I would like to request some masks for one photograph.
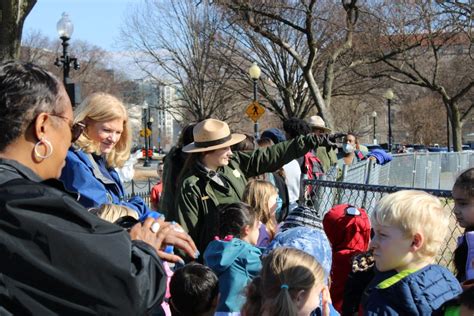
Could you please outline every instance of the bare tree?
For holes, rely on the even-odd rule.
[[[219,59],[215,51],[223,39],[220,35],[219,29],[223,22],[223,17],[206,2],[199,6],[195,6],[191,0],[170,1],[149,0],[138,6],[130,14],[122,31],[122,40],[126,48],[136,52],[134,56],[137,65],[152,78],[159,82],[176,84],[180,89],[181,101],[164,109],[169,112],[190,118],[192,120],[200,120],[211,117],[217,117],[224,120],[237,121],[241,119],[242,115],[238,115],[232,108],[242,102],[236,96],[232,87],[234,83],[234,68],[229,67]]]
[[[365,65],[358,68],[356,72],[366,77],[377,78],[387,78],[400,85],[411,85],[427,89],[437,94],[444,104],[452,129],[455,150],[460,151],[462,143],[462,125],[469,116],[473,107],[474,65],[471,52],[473,38],[469,35],[472,29],[472,22],[464,22],[472,18],[470,14],[465,15],[468,8],[463,5],[463,1],[446,1],[441,5],[431,2],[415,2],[406,0],[401,3],[384,3],[373,7],[372,14],[378,17],[379,21],[369,32],[361,33],[362,41],[366,43],[364,50],[358,52],[365,56]]]
[[[126,77],[121,71],[109,69],[106,63],[108,59],[108,53],[100,47],[91,44],[85,41],[75,40],[70,43],[69,51],[70,55],[78,57],[81,68],[78,70],[71,71],[70,76],[76,83],[80,84],[82,97],[86,96],[94,92],[101,91],[124,97],[125,86],[130,86]],[[33,30],[25,34],[23,38],[20,57],[21,61],[33,62],[42,66],[58,76],[62,77],[62,68],[55,66],[54,62],[57,56],[62,53],[61,42],[57,39],[52,40],[37,30]]]
[[[241,82],[241,86],[250,88],[248,70],[251,61],[257,61],[261,68],[263,74],[259,80],[259,93],[264,99],[259,102],[273,112],[282,120],[291,117],[305,117],[314,106],[314,102],[310,98],[303,74],[295,59],[285,50],[271,41],[263,37],[249,29],[236,24],[232,24],[225,28],[226,35],[234,38],[236,42],[228,41],[228,43],[232,43],[233,47],[223,47],[222,51],[226,52],[231,50],[234,54],[225,54],[224,59],[227,57],[227,63],[236,68],[236,74]],[[291,42],[297,45],[302,39],[302,34],[293,31],[287,28],[281,27],[275,30],[279,37],[284,38],[286,42]],[[251,95],[251,89],[236,89],[236,93],[244,93],[243,97]],[[243,64],[234,60],[243,60],[248,62]]]
[[[354,29],[358,18],[358,8],[356,0],[348,1],[341,1],[341,5],[337,7],[330,1],[303,0],[295,1],[272,1],[222,0],[214,2],[232,13],[231,20],[243,27],[247,27],[286,52],[293,58],[298,67],[305,82],[302,86],[307,90],[319,113],[330,126],[334,124],[333,116],[330,107],[335,75],[342,70],[338,68],[339,59],[351,48]],[[296,41],[290,41],[281,35],[281,28],[285,28],[290,32],[302,35],[300,37],[293,35],[291,39],[300,38]],[[324,69],[321,81],[317,80],[320,72],[316,73],[318,63],[322,63]],[[296,113],[303,116],[307,111],[296,111]],[[322,82],[322,90],[317,82]]]
[[[53,52],[55,48],[55,44],[49,38],[43,34],[38,30],[30,30],[23,36],[22,40],[20,52],[20,59],[26,62],[30,62],[38,64],[48,64],[54,62],[54,56]]]
[[[11,59],[19,59],[21,40],[24,21],[38,0],[0,0],[0,60]]]
[[[403,121],[411,138],[410,142],[415,144],[418,143],[427,144],[442,143],[438,140],[445,138],[446,128],[445,124],[441,123],[445,121],[444,107],[441,101],[434,95],[428,95],[419,99],[415,100],[405,105],[404,110],[400,112]],[[421,113],[430,113],[430,115],[418,115]]]

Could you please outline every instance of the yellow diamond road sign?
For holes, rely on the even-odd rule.
[[[140,136],[143,137],[150,137],[152,132],[151,131],[149,128],[144,129],[140,130]]]
[[[248,106],[246,110],[246,114],[255,122],[257,122],[262,116],[265,112],[265,108],[260,105],[257,101],[251,102]]]

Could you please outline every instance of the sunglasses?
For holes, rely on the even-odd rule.
[[[113,223],[119,226],[128,231],[135,225],[140,222],[138,220],[131,216],[124,216],[119,218]]]
[[[74,124],[71,126],[70,123],[70,119],[64,116],[63,116],[56,114],[50,113],[50,115],[61,118],[67,121],[70,126],[71,130],[71,142],[74,143],[81,135],[84,131],[86,127],[86,126],[83,122],[79,122]]]

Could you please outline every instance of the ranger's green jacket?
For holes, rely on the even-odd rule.
[[[227,184],[227,186],[223,186],[211,179],[213,172],[207,172],[203,165],[197,164],[190,169],[178,189],[177,206],[174,211],[170,213],[170,217],[178,222],[189,234],[193,239],[202,255],[208,243],[218,234],[218,206],[222,204],[240,202],[248,178],[267,172],[273,172],[292,160],[302,156],[308,151],[317,147],[319,142],[317,137],[311,134],[303,136],[265,148],[260,148],[250,152],[234,152],[227,166],[219,167],[217,171]]]

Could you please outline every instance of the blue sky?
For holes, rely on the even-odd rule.
[[[78,39],[84,40],[109,51],[117,51],[121,48],[116,44],[118,39],[123,18],[129,5],[134,2],[139,2],[135,0],[39,0],[26,18],[23,30],[24,35],[30,30],[39,30],[51,39],[58,37],[56,26],[57,21],[61,18],[62,12],[67,12],[74,25],[74,32],[71,40]]]

